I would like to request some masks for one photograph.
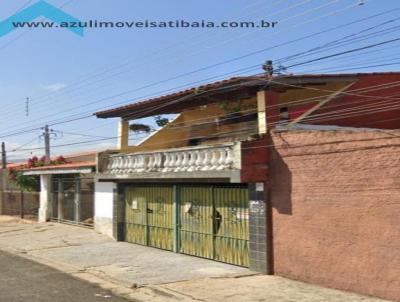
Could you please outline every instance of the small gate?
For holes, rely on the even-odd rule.
[[[248,191],[246,187],[208,186],[185,186],[180,188],[180,252],[196,256],[213,259],[219,261],[244,266],[249,266],[248,245],[248,220],[249,216],[248,209]]]
[[[52,214],[51,216],[52,220],[63,223],[76,224],[93,227],[94,217],[94,187],[93,178],[85,178],[77,177],[73,178],[69,177],[54,177],[52,185]]]
[[[126,189],[125,216],[125,241],[154,247],[169,250],[173,250],[173,232],[174,228],[173,219],[173,191],[172,187],[164,186],[140,186],[136,187],[130,187]]]

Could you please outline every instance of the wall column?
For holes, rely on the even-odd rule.
[[[119,122],[118,133],[118,149],[120,150],[125,148],[128,147],[129,143],[129,122],[121,118]]]
[[[6,188],[6,177],[8,177],[8,170],[6,169],[1,169],[0,167],[0,215],[2,215],[3,207],[4,192]]]
[[[250,266],[251,270],[267,274],[274,274],[273,243],[272,206],[269,197],[269,192],[270,150],[271,141],[270,136],[270,131],[276,126],[280,119],[279,93],[271,90],[265,90],[257,92],[258,116],[258,127],[259,133],[262,137],[258,141],[246,142],[244,146],[250,149],[244,149],[242,161],[247,164],[242,168],[242,182],[249,183],[249,236],[250,242],[249,246]]]
[[[125,186],[122,184],[117,184],[114,190],[113,198],[114,202],[113,217],[113,237],[118,241],[124,241],[125,235]]]
[[[262,90],[257,93],[258,120],[258,133],[261,135],[266,134],[270,128],[274,126],[280,119],[279,97],[279,93],[271,90]]]
[[[52,215],[52,208],[51,187],[51,175],[40,175],[40,184],[41,188],[40,193],[40,199],[39,218],[39,222],[43,222],[42,223],[46,222],[50,220]]]
[[[114,198],[115,194],[116,184],[112,182],[95,182],[95,213],[94,217],[95,223],[95,230],[100,233],[104,234],[110,237],[114,238],[114,233],[113,229],[114,221],[114,205],[115,203]]]
[[[263,182],[249,184],[249,198],[250,202],[249,209],[249,236],[250,242],[249,246],[250,266],[251,270],[267,274],[273,274],[273,270],[272,225],[272,214],[270,203],[267,197],[267,188]]]
[[[75,211],[75,222],[77,223],[81,222],[81,181],[80,177],[76,177],[74,181],[75,183],[75,196],[74,200],[75,206],[74,213]]]
[[[263,90],[262,91],[258,91],[257,96],[257,101],[258,121],[258,134],[261,135],[266,134],[267,130],[266,117],[266,92],[267,91]]]
[[[64,219],[64,207],[65,201],[64,186],[63,179],[59,177],[58,182],[58,219],[59,221],[63,221]]]

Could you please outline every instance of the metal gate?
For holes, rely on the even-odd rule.
[[[125,197],[125,241],[159,248],[233,264],[243,266],[249,266],[248,243],[249,239],[248,224],[249,207],[247,187],[241,186],[184,185],[180,186],[166,186],[139,185],[134,187],[127,187]]]
[[[174,229],[173,218],[173,191],[172,187],[164,186],[140,186],[136,187],[130,187],[126,189],[125,216],[125,241],[154,247],[169,250],[173,250],[173,233]]]
[[[233,187],[221,186],[185,186],[180,188],[180,226],[179,230],[180,242],[180,252],[183,253],[243,266],[249,266],[248,244],[249,238],[248,225],[249,211],[248,192],[247,188],[237,186]]]
[[[94,187],[93,178],[74,177],[76,178],[59,176],[53,178],[52,189],[52,212],[51,219],[58,222],[76,224],[93,227],[94,219]]]

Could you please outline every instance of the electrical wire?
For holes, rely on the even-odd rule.
[[[130,57],[128,61],[124,60],[124,62],[107,68],[103,68],[97,73],[91,76],[85,76],[67,85],[67,87],[71,87],[75,84],[80,84],[85,83],[88,79],[97,77],[115,69],[118,69],[122,67],[126,67],[129,61],[132,61],[136,66],[147,66],[150,62],[155,63],[154,59],[151,56],[162,53],[160,54],[164,55],[160,58],[167,56],[166,50],[173,50],[173,47],[178,46],[182,46],[182,43],[174,43],[167,47],[162,48],[150,55],[147,55],[138,59],[131,59]],[[67,89],[63,88],[56,92],[47,93],[41,96],[35,96],[31,99],[36,99],[42,97],[52,97],[60,91]],[[211,31],[204,32],[198,35],[192,37],[191,42],[192,40],[197,41],[198,37],[205,35],[209,38],[208,34],[213,31],[209,30]],[[286,1],[287,0],[279,0],[274,3],[268,6],[275,7],[276,5]],[[240,19],[247,16],[243,16],[238,18]],[[247,7],[255,6],[253,4]],[[149,60],[145,61],[146,58],[149,58]],[[258,3],[262,3],[265,1],[261,1]],[[140,65],[136,62],[140,62]],[[188,43],[183,43],[186,44]]]
[[[249,67],[238,70],[220,75],[215,76],[199,81],[191,82],[191,83],[172,88],[172,89],[163,90],[158,92],[136,98],[138,100],[148,97],[154,96],[159,94],[168,92],[185,87],[187,86],[209,81],[210,80],[222,77],[225,77],[232,74],[235,74],[241,71],[251,71],[259,68],[259,65],[255,65]],[[74,122],[74,121],[93,117],[93,110],[91,110],[86,112],[80,113],[76,115],[72,115],[67,117],[66,116],[67,120],[59,119],[46,122],[52,126],[67,123]],[[31,129],[29,128],[33,126],[28,126],[30,127],[25,127],[19,130],[14,130],[18,132],[13,132],[9,134],[4,134],[0,135],[0,138],[11,136],[18,134],[24,133],[24,131],[31,130],[35,130],[42,127]],[[111,106],[103,107],[98,109],[106,109],[113,106],[122,105],[127,103],[131,103],[133,100],[125,101],[117,103]],[[109,97],[103,98],[105,99],[116,98],[127,93],[125,92],[121,93]],[[40,121],[44,118],[42,116],[35,121]],[[13,126],[5,128],[5,130],[13,128]],[[96,103],[102,100],[97,100],[92,103]],[[142,88],[140,86],[137,90]],[[52,114],[48,116],[53,116]],[[81,108],[82,106],[78,107]]]
[[[392,39],[377,43],[373,44],[369,44],[369,45],[341,52],[313,59],[307,61],[286,66],[287,69],[294,67],[300,66],[305,64],[320,61],[329,58],[330,58],[338,56],[345,54],[351,53],[366,49],[373,48],[378,46],[387,44],[392,43],[398,41],[400,41],[400,38],[394,38],[396,39]]]
[[[255,135],[257,134],[257,132],[251,133],[245,131],[250,130],[254,128],[248,128],[246,129],[242,129],[237,131],[219,132],[212,135],[191,137],[181,140],[169,141],[172,143],[186,141],[192,138],[201,139],[209,139],[219,137],[224,137],[225,133],[228,137],[234,134],[239,134],[243,132],[248,136]],[[78,145],[92,143],[108,140],[115,139],[119,137],[112,138],[107,138],[87,141],[72,143],[52,146],[57,148],[62,147]],[[348,115],[343,115],[339,116],[329,117],[324,117],[322,121],[326,121],[333,118],[338,120],[338,117],[348,117]],[[350,116],[360,116],[365,114],[365,110],[359,110]],[[29,151],[40,150],[44,148],[31,148],[29,149],[24,149],[19,151]],[[389,107],[375,112],[383,112],[388,111],[394,109]],[[282,125],[282,123],[280,120],[279,122],[271,123],[270,126]],[[146,145],[146,147],[159,145],[164,143],[157,143],[151,144]],[[397,107],[400,109],[400,103]],[[233,119],[237,117],[232,117]]]
[[[279,64],[286,62],[292,59],[296,59],[313,54],[319,53],[322,49],[324,51],[333,49],[344,44],[346,45],[350,42],[359,41],[358,39],[363,38],[370,37],[374,35],[381,35],[389,30],[398,29],[399,27],[397,26],[371,33],[363,36],[358,36],[361,34],[366,32],[394,22],[400,20],[400,16],[392,19],[362,30],[332,41],[326,43],[316,47],[314,47],[306,51],[301,52],[281,58],[275,61]]]
[[[389,10],[391,11],[382,12],[384,13],[377,14],[373,16],[368,17],[370,18],[375,17],[375,16],[385,14],[390,12],[394,10]],[[189,74],[187,73],[180,76],[181,77],[186,76]],[[174,78],[168,79],[171,80],[176,79],[176,77]],[[360,21],[359,19],[358,21],[350,22],[353,23]],[[191,74],[192,74],[192,72],[188,73]],[[363,18],[364,20],[367,18]],[[199,71],[203,70],[205,69],[202,69]],[[208,68],[210,67],[205,67]],[[130,93],[129,91],[128,93]]]
[[[340,1],[341,0],[335,0],[333,1],[332,1],[327,4],[325,4],[319,7],[315,8],[312,9],[302,13],[302,14],[299,15],[304,15],[304,14],[309,12],[312,11],[318,10],[319,8],[324,7],[330,4]],[[296,17],[297,15],[296,16],[292,16],[289,18],[287,19],[290,19]],[[347,9],[351,7],[353,7],[356,5],[352,5],[349,7],[345,9]],[[334,14],[339,12],[340,11],[335,11],[337,12],[334,12]],[[322,17],[320,16],[319,16],[318,19]],[[309,20],[308,20],[307,23],[311,21]],[[385,12],[381,14],[387,13]],[[306,2],[308,1],[303,1]],[[297,26],[299,25],[298,23]],[[343,10],[339,10],[341,11]],[[330,14],[332,14],[331,12]],[[287,20],[286,18],[285,20]],[[204,70],[203,68],[202,70]]]
[[[15,37],[15,38],[0,46],[0,50],[2,50],[6,48],[7,47],[20,39],[32,30],[32,28],[30,28],[23,32],[19,35]],[[69,0],[67,1],[58,8],[63,8],[68,5],[75,0]],[[17,13],[25,8],[25,6],[31,4],[29,3],[33,1],[29,1],[22,7],[17,11]]]

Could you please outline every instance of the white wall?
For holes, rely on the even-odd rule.
[[[114,192],[115,187],[116,189],[116,184],[112,182],[96,182],[95,185],[95,230],[100,233],[113,237],[113,214]]]

